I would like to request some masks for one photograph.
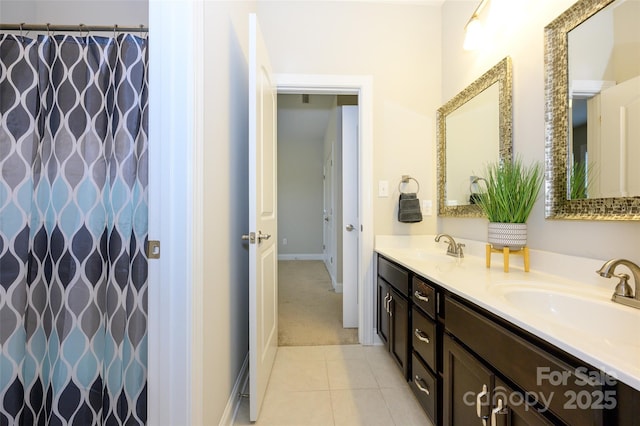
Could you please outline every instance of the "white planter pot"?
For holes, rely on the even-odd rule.
[[[514,250],[518,250],[524,247],[527,242],[527,225],[522,223],[500,223],[490,222],[488,226],[488,242],[495,248],[500,249],[507,247]]]

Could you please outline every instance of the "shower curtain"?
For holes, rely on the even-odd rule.
[[[147,40],[123,33],[115,37],[49,35],[30,38],[0,33],[0,425],[133,425],[146,423],[147,327],[147,260],[144,250],[147,238],[147,136],[148,98]]]

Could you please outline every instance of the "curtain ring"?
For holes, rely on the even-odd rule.
[[[143,38],[143,33],[144,25],[142,24],[139,25],[140,31],[140,38]]]
[[[117,33],[118,25],[116,24],[114,24],[113,31],[113,38],[115,39],[117,37]]]
[[[22,39],[24,38],[23,33],[23,27],[25,23],[23,22],[19,24],[20,32],[20,38]]]
[[[48,36],[52,36],[51,35],[50,23],[46,23],[47,33]]]

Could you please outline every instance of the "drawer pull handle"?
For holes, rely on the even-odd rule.
[[[428,395],[430,395],[430,393],[427,385],[424,381],[420,376],[416,375],[415,378],[415,383],[418,388],[421,392],[423,392]]]
[[[428,344],[430,341],[429,337],[421,330],[417,328],[416,328],[414,332],[414,334],[419,340],[424,342]]]
[[[425,302],[429,302],[429,297],[426,296],[420,292],[416,290],[414,293],[414,296],[418,299]]]
[[[390,294],[389,299],[387,304],[388,306],[388,312],[390,316],[393,316],[393,311],[391,309],[390,305],[393,300],[393,296],[391,295]]]
[[[483,415],[482,398],[488,394],[488,390],[486,385],[484,383],[482,389],[482,390],[477,396],[476,407],[477,413],[477,417],[481,418],[484,426],[485,425],[487,424],[486,420],[488,416]]]
[[[498,399],[497,406],[492,411],[491,422],[491,426],[498,426],[497,416],[500,415],[506,415],[507,411],[503,405],[503,403],[502,399]]]

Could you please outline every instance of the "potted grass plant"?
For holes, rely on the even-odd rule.
[[[495,248],[509,247],[515,250],[525,247],[527,239],[527,227],[526,222],[533,208],[542,184],[543,176],[543,170],[540,163],[524,164],[521,158],[516,158],[512,161],[489,163],[486,167],[484,179],[486,183],[486,191],[479,194],[476,202],[489,221],[488,236],[488,242]]]

